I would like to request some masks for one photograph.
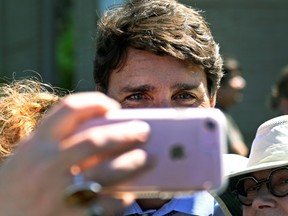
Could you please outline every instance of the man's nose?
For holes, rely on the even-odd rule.
[[[156,108],[162,108],[173,107],[172,103],[170,99],[163,98],[159,98],[159,99],[154,100],[152,106]]]

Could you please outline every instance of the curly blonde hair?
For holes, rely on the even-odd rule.
[[[32,132],[48,109],[60,100],[62,92],[60,89],[53,87],[49,84],[46,84],[36,79],[30,78],[20,80],[15,80],[7,84],[1,84],[0,89],[0,161],[1,161],[11,154],[17,146],[18,141]]]

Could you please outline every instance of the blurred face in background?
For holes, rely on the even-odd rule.
[[[279,110],[282,115],[288,115],[288,99],[283,97],[279,99]]]
[[[246,85],[246,83],[245,79],[241,76],[233,76],[235,77],[231,77],[224,85],[220,86],[220,88],[218,92],[217,102],[223,109],[228,108],[233,105],[237,103],[241,102],[243,97],[242,92]]]

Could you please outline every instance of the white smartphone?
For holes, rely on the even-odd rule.
[[[221,188],[224,184],[224,174],[222,160],[222,154],[226,153],[225,116],[220,110],[216,109],[190,108],[150,108],[138,109],[124,109],[108,112],[105,118],[92,120],[92,125],[100,125],[125,121],[130,120],[142,120],[148,123],[151,128],[151,133],[148,141],[142,148],[153,155],[157,155],[157,161],[156,166],[146,173],[127,182],[114,186],[111,190],[117,194],[128,193],[132,193],[139,198],[169,198],[179,196],[185,196],[199,190],[216,190]]]

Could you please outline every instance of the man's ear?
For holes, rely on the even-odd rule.
[[[216,104],[216,101],[217,91],[212,97],[210,100],[210,107],[213,108],[214,108]]]

